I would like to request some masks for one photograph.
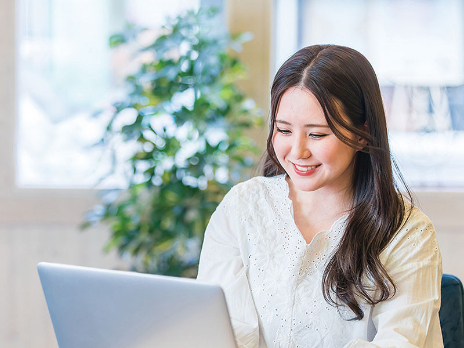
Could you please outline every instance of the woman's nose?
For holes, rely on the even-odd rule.
[[[310,151],[307,137],[302,137],[298,136],[300,137],[295,137],[294,144],[293,142],[292,148],[293,156],[297,159],[304,158],[308,158],[312,155]]]

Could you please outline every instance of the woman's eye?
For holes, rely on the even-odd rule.
[[[288,130],[280,129],[281,128],[276,128],[276,130],[280,133],[285,134],[289,134],[292,133]]]
[[[309,136],[314,139],[319,139],[324,137],[328,134],[317,134],[311,133]]]

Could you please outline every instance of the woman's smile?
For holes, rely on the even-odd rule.
[[[312,174],[316,172],[316,170],[320,165],[305,166],[301,166],[294,163],[292,163],[294,167],[295,172],[299,175],[303,176],[307,176]]]

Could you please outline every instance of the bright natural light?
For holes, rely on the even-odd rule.
[[[164,23],[166,16],[174,16],[188,9],[199,9],[199,0],[174,0],[167,2],[163,0],[102,0],[96,1],[80,0],[55,1],[51,0],[19,0],[18,93],[17,184],[22,187],[94,187],[109,170],[113,159],[108,151],[104,152],[102,148],[93,146],[101,137],[108,120],[103,114],[93,118],[94,112],[110,104],[117,96],[125,74],[136,65],[123,50],[110,50],[108,41],[111,35],[122,30],[127,21],[149,28],[158,28]],[[118,172],[99,185],[107,187],[124,185],[125,181],[122,172]],[[123,147],[117,154],[120,159],[125,159]]]

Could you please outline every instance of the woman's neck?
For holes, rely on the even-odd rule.
[[[289,176],[285,176],[289,187],[289,197],[293,203],[294,209],[298,209],[300,212],[307,213],[311,212],[311,215],[317,214],[319,216],[325,216],[328,218],[338,218],[348,213],[352,206],[352,195],[350,190],[346,188],[345,189],[331,190],[322,188],[314,191],[302,191],[295,187]]]

